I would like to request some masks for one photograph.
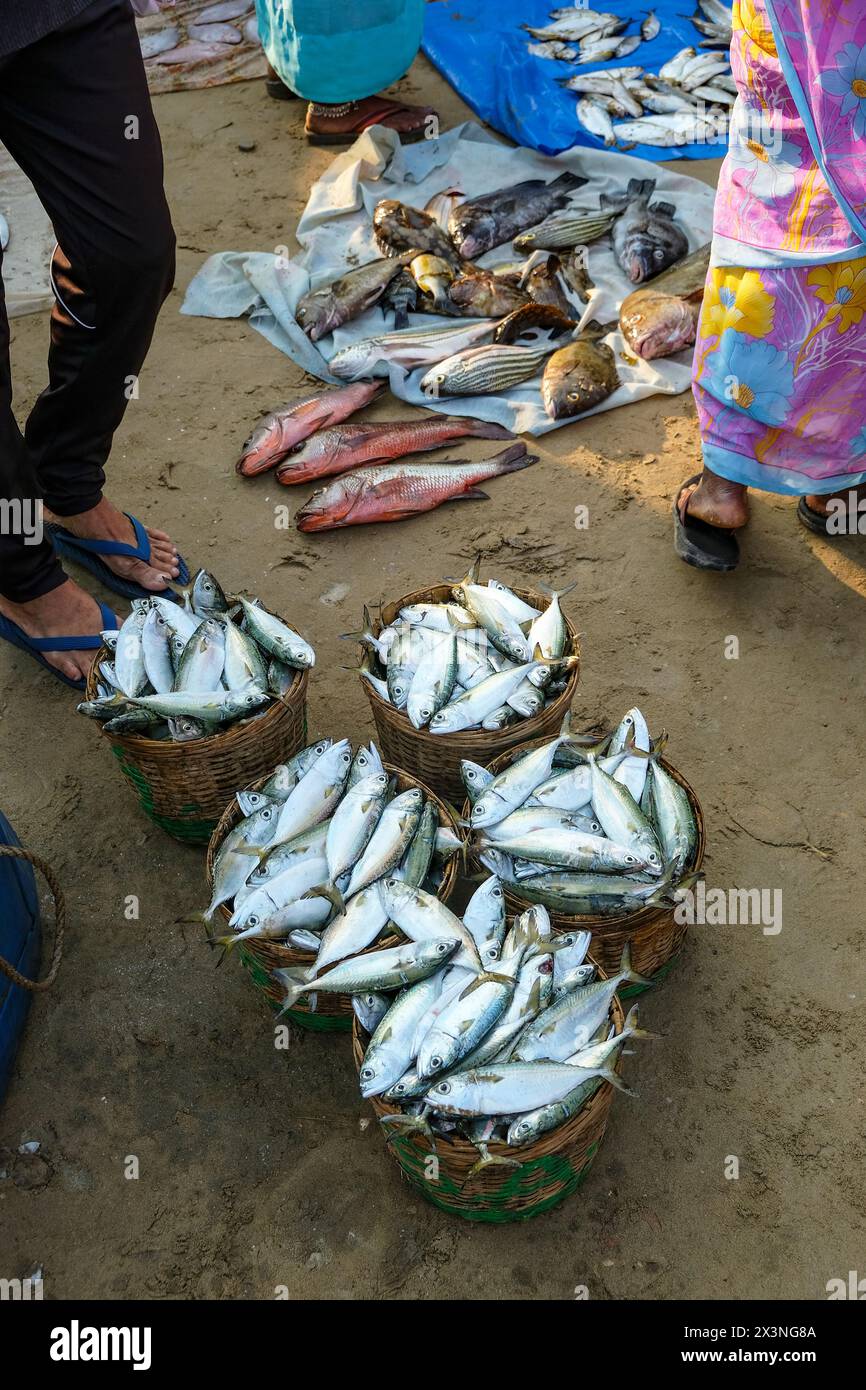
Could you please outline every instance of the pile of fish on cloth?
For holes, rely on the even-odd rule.
[[[484,866],[510,885],[516,895],[566,915],[620,917],[650,905],[675,904],[679,892],[693,881],[692,869],[698,842],[698,827],[687,793],[658,760],[665,738],[653,741],[640,710],[631,709],[614,731],[587,748],[585,739],[572,736],[566,723],[559,737],[525,753],[497,775],[467,760],[460,768],[472,807],[469,819],[475,848]]]
[[[400,1108],[379,1117],[391,1133],[422,1132],[435,1150],[437,1135],[461,1134],[477,1148],[481,1157],[468,1176],[492,1163],[521,1167],[520,1159],[488,1152],[491,1141],[518,1149],[577,1115],[605,1081],[632,1095],[615,1070],[617,1052],[630,1038],[654,1036],[640,1030],[635,1006],[618,1034],[612,1019],[613,997],[624,982],[647,982],[632,970],[628,945],[616,975],[601,981],[586,957],[591,935],[584,930],[553,936],[546,908],[534,905],[507,926],[502,886],[495,876],[486,879],[472,896],[462,920],[437,900],[427,901],[394,879],[384,881],[381,900],[408,942],[342,962],[317,982],[340,976],[362,1026],[371,1033],[358,1074],[363,1097],[378,1097]]]
[[[231,905],[230,934],[210,939],[227,950],[248,939],[283,941],[315,956],[315,964],[299,974],[276,972],[294,989],[350,952],[363,950],[387,929],[389,919],[378,890],[385,875],[399,880],[408,892],[434,890],[441,882],[444,862],[462,847],[459,835],[440,826],[438,808],[418,786],[397,792],[374,743],[353,752],[349,740],[322,738],[276,768],[259,791],[236,793],[243,816],[222,841],[214,863],[212,898],[202,917],[208,923],[222,904]]]
[[[466,577],[452,588],[453,600],[445,603],[420,603],[401,608],[396,621],[375,634],[366,609],[364,629],[356,635],[368,650],[359,668],[362,676],[384,701],[405,712],[413,727],[442,735],[470,729],[498,730],[522,719],[531,719],[563,692],[577,657],[569,653],[569,631],[558,602],[570,589],[550,593],[548,605],[543,611],[529,604],[496,579],[480,584],[478,559]]]
[[[119,629],[100,634],[113,659],[99,662],[96,698],[80,703],[77,711],[102,722],[109,733],[132,733],[156,739],[183,742],[203,738],[259,713],[286,694],[300,670],[314,667],[316,653],[305,639],[260,604],[241,597],[231,603],[214,575],[202,568],[186,588],[176,590],[181,602],[159,595],[132,601],[132,610]]]
[[[209,259],[189,285],[182,312],[219,317],[249,316],[253,326],[306,370],[328,382],[383,376],[397,397],[435,411],[492,422],[516,433],[542,434],[568,422],[657,392],[676,394],[690,385],[690,360],[683,354],[657,359],[655,351],[688,345],[688,335],[655,345],[648,361],[635,337],[630,348],[617,325],[623,301],[643,279],[707,246],[711,235],[713,190],[665,167],[645,182],[646,165],[625,155],[583,149],[552,159],[505,145],[470,122],[430,141],[403,148],[393,133],[377,127],[362,136],[316,183],[296,233],[304,251],[294,259],[262,253],[224,252]],[[548,357],[574,348],[596,360],[601,346],[609,380],[599,385],[598,361],[590,371],[585,393],[574,398],[541,387]],[[567,217],[577,222],[566,234],[568,256],[551,263],[544,244],[510,243],[535,224]],[[323,288],[346,276],[367,283],[348,313],[332,313],[335,296]],[[706,260],[692,264],[692,295],[702,289]],[[490,207],[471,202],[498,190],[513,190]],[[406,313],[409,333],[401,340],[390,337]],[[532,281],[543,284],[547,305],[532,299]],[[413,307],[409,275],[420,292]],[[440,214],[449,228],[430,229]],[[425,246],[412,245],[426,233]]]

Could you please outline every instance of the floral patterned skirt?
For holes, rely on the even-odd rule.
[[[696,343],[693,377],[706,468],[728,480],[768,491],[795,495],[834,492],[866,481],[866,256],[822,265],[754,269],[720,266],[709,271]]]

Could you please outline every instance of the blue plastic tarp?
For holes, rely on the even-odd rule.
[[[653,73],[685,46],[697,47],[702,37],[684,13],[695,0],[659,0],[652,6],[662,25],[658,36],[624,58],[578,68],[572,64],[529,55],[526,45],[533,41],[521,25],[542,28],[550,24],[550,12],[557,7],[556,0],[432,0],[427,6],[423,51],[480,118],[521,145],[551,156],[577,145],[604,148],[602,140],[590,134],[576,119],[577,95],[559,85],[556,79],[577,72],[590,72],[624,64],[639,65]],[[722,157],[726,151],[725,143],[702,144],[667,147],[635,145],[627,153],[651,160]],[[625,33],[636,33],[653,0],[646,0],[646,8],[620,0],[600,0],[594,8],[632,19]]]

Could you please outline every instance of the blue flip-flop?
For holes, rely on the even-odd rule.
[[[144,526],[136,517],[126,513],[134,529],[136,540],[135,545],[118,541],[87,539],[75,536],[65,528],[55,523],[47,523],[46,530],[55,548],[60,555],[77,563],[111,590],[128,599],[153,597],[155,593],[132,581],[122,578],[113,572],[99,557],[103,555],[122,556],[140,560],[147,564],[151,562],[151,545]],[[173,582],[182,587],[188,584],[190,577],[188,568],[182,557],[178,556],[179,575]],[[158,596],[178,601],[179,597],[172,588],[165,588]]]
[[[78,690],[85,690],[86,683],[84,679],[73,680],[44,659],[42,652],[57,652],[77,650],[98,650],[102,644],[102,637],[98,634],[77,636],[36,638],[31,637],[10,619],[0,613],[0,638],[25,651],[65,684]],[[99,601],[103,630],[118,629],[120,625],[116,616],[108,606]]]

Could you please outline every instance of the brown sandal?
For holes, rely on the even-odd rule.
[[[313,145],[350,145],[364,131],[377,124],[385,125],[396,116],[406,113],[418,114],[422,124],[415,130],[397,132],[402,143],[411,144],[426,137],[428,118],[437,116],[432,107],[416,107],[384,97],[376,97],[372,106],[365,101],[363,111],[357,109],[362,103],[351,102],[338,106],[327,107],[311,103],[308,110],[305,127],[307,141]],[[341,128],[328,132],[311,129],[310,122],[316,115],[323,116],[331,123],[346,122]]]

